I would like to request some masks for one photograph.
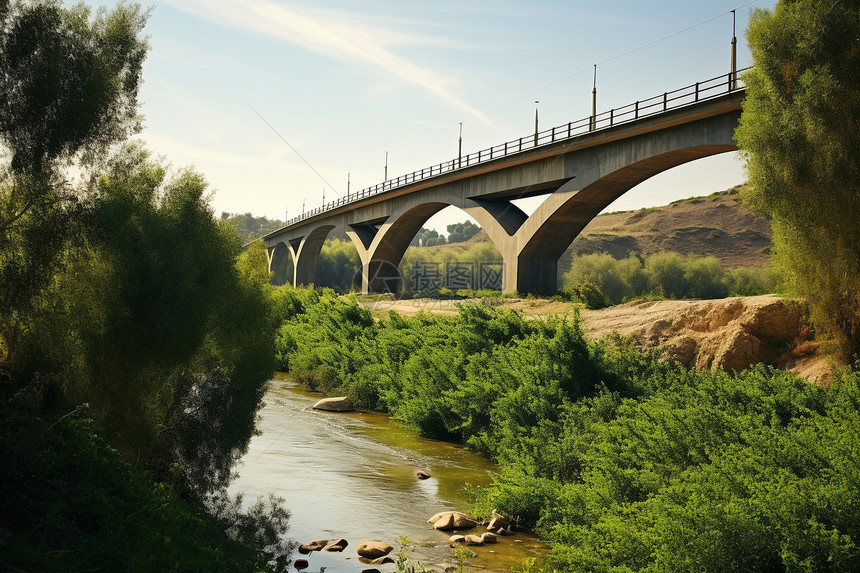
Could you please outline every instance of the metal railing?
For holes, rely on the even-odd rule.
[[[366,188],[306,212],[287,221],[283,227],[274,233],[307,219],[350,203],[358,202],[364,199],[438,176],[513,155],[550,144],[573,139],[592,133],[653,116],[731,93],[746,88],[739,76],[743,69],[735,73],[729,73],[668,92],[618,108],[614,108],[598,114],[532,134],[403,175]]]

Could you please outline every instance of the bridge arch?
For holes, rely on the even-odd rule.
[[[506,268],[516,275],[516,284],[507,283],[508,289],[523,292],[551,292],[556,290],[558,277],[557,263],[561,255],[589,222],[619,197],[646,179],[677,166],[701,158],[738,150],[732,138],[737,119],[728,117],[719,121],[701,122],[667,128],[657,137],[632,138],[570,155],[565,159],[569,169],[577,171],[576,177],[548,196],[517,232],[518,240],[516,260],[505,260]]]
[[[447,207],[455,207],[474,219],[488,235],[495,247],[501,252],[503,247],[513,245],[513,238],[498,221],[496,217],[478,202],[465,197],[460,193],[452,192],[434,196],[434,200],[410,205],[394,212],[380,227],[367,251],[367,276],[363,283],[363,292],[398,292],[402,286],[402,278],[399,271],[399,266],[408,247],[422,226],[433,216]]]
[[[267,249],[267,253],[269,270],[272,274],[271,281],[273,285],[280,286],[292,281],[293,277],[292,268],[293,256],[291,250],[284,241],[279,241],[273,246]]]

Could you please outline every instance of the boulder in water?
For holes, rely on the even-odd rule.
[[[387,555],[393,550],[393,547],[384,542],[378,541],[365,540],[359,543],[357,547],[357,551],[358,555],[371,559],[373,559]]]
[[[344,412],[353,411],[354,407],[349,397],[344,396],[340,397],[323,398],[314,404],[313,409],[325,411],[338,412]]]

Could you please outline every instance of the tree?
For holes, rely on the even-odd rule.
[[[860,211],[860,1],[781,0],[773,11],[755,10],[747,34],[755,66],[743,76],[748,89],[737,134],[738,145],[746,157],[750,183],[743,197],[755,212],[772,217],[777,261],[788,271],[793,288],[809,302],[812,319],[819,332],[830,337],[842,358],[848,360],[860,350],[860,221],[855,214]]]
[[[7,150],[8,164],[0,167],[0,285],[0,362],[12,361],[20,322],[34,299],[48,283],[66,239],[73,233],[79,213],[76,196],[65,181],[61,168],[79,159],[90,164],[106,149],[139,129],[140,120],[137,109],[137,96],[147,44],[141,33],[147,17],[136,5],[122,5],[112,11],[100,9],[94,17],[85,5],[63,10],[57,2],[47,0],[28,3],[0,1],[0,144]]]

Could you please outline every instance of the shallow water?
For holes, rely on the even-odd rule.
[[[231,486],[231,492],[245,492],[247,502],[272,492],[284,498],[291,513],[289,536],[302,544],[318,539],[345,538],[350,544],[343,553],[315,552],[307,556],[294,555],[309,560],[311,573],[325,565],[326,573],[357,572],[369,567],[360,563],[354,549],[362,540],[371,539],[387,542],[398,550],[400,536],[407,536],[412,555],[428,567],[455,562],[447,542],[450,534],[436,531],[426,521],[431,515],[447,509],[466,510],[468,503],[467,484],[486,485],[495,465],[453,444],[417,437],[384,415],[371,413],[334,413],[314,411],[311,407],[321,396],[301,390],[288,377],[280,376],[273,381],[258,426],[262,434],[253,438],[247,452],[237,469],[240,475]],[[466,571],[508,571],[526,558],[544,553],[547,548],[531,535],[520,533],[500,538],[499,544],[469,548],[476,554]],[[424,481],[416,478],[417,470],[427,471],[432,477]],[[373,566],[384,572],[395,570],[393,565]]]

